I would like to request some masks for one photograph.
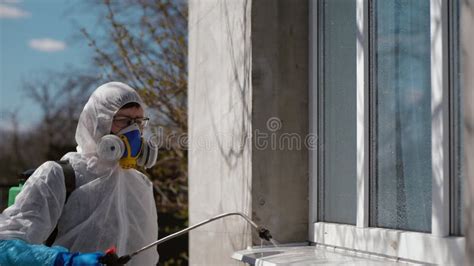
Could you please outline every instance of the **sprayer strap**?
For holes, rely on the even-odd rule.
[[[65,201],[66,203],[68,199],[71,194],[75,189],[75,174],[74,170],[69,162],[70,161],[57,161],[58,164],[62,167],[64,175],[65,181],[66,193],[66,197]]]
[[[71,193],[75,190],[75,174],[74,170],[68,160],[64,161],[55,161],[62,167],[63,171],[65,184],[66,192],[66,194],[65,205]],[[58,226],[57,223],[54,229],[50,235],[44,243],[47,246],[51,247],[55,240],[57,236],[58,232]]]

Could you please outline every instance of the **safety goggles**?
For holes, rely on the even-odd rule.
[[[150,119],[147,117],[142,117],[132,118],[124,116],[116,116],[118,117],[114,117],[113,122],[117,127],[123,128],[131,125],[135,123],[141,128],[142,128],[146,127]]]

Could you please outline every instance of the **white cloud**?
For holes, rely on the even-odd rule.
[[[55,52],[64,50],[66,48],[66,44],[64,42],[48,38],[44,38],[42,39],[33,39],[29,41],[29,46],[33,49],[38,50],[44,52]]]
[[[7,19],[13,19],[26,17],[30,17],[31,15],[30,13],[17,7],[6,5],[0,3],[0,19],[4,18]]]
[[[23,1],[21,0],[0,0],[0,3],[15,4],[21,3]]]

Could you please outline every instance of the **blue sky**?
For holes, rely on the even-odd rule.
[[[91,8],[84,5],[82,0],[0,0],[0,127],[8,127],[8,117],[4,111],[17,111],[19,122],[22,128],[32,125],[41,118],[40,109],[29,100],[25,99],[25,94],[22,89],[22,81],[40,77],[48,71],[60,71],[66,68],[76,67],[78,68],[86,66],[92,55],[92,51],[87,45],[83,38],[77,38],[80,27],[96,30],[97,16]]]

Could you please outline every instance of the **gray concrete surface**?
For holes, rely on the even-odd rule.
[[[308,133],[308,94],[308,19],[309,9],[307,1],[280,0],[261,0],[252,2],[252,107],[252,131],[269,135],[268,147],[264,148],[262,143],[254,143],[252,151],[252,211],[254,219],[270,229],[276,240],[287,243],[307,240],[308,224],[308,153],[304,140]]]
[[[224,212],[241,211],[268,228],[277,240],[283,242],[307,240],[308,194],[308,180],[307,151],[303,143],[290,148],[290,134],[298,134],[302,143],[308,131],[308,106],[307,1],[273,0],[258,1],[244,0],[190,0],[189,5],[189,215],[191,225]],[[252,233],[249,226],[241,219],[233,217],[207,225],[190,233],[190,265],[226,265],[239,264],[230,257],[234,251],[243,249],[252,244]],[[267,147],[256,146],[255,137],[256,132],[266,134]],[[282,142],[282,147],[273,147],[271,143],[274,136],[276,142]],[[259,242],[254,234],[254,243]]]
[[[251,212],[251,148],[246,136],[251,134],[251,103],[250,64],[251,60],[250,39],[250,3],[245,0],[190,0],[189,5],[189,123],[189,221],[191,225],[225,212],[241,211],[250,216]],[[231,259],[232,253],[252,243],[249,226],[241,218],[231,217],[209,224],[191,232],[189,241],[190,265],[234,265],[239,263]]]

